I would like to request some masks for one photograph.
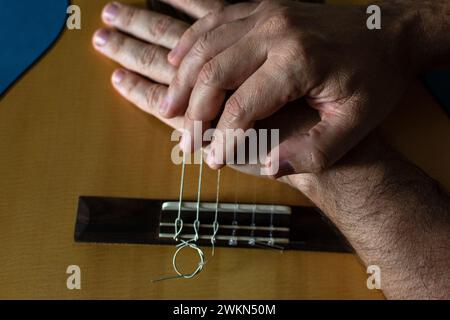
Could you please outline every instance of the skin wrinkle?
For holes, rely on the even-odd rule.
[[[150,38],[154,37],[154,38],[156,42],[164,36],[171,25],[173,21],[173,19],[168,17],[162,17],[157,19],[157,20],[154,24],[150,24],[148,30]]]
[[[155,61],[155,59],[157,52],[156,48],[151,46],[148,46],[144,48],[142,53],[141,54],[139,59],[141,67],[144,69],[152,67]]]
[[[121,23],[125,28],[129,27],[134,20],[136,15],[138,12],[138,10],[133,7],[127,7],[126,11],[125,9],[125,13],[122,17]]]
[[[111,47],[111,53],[115,55],[119,55],[124,46],[124,44],[128,38],[120,36],[116,33],[109,31],[107,32],[111,32],[110,35],[110,36],[114,37],[114,41],[112,41],[113,45]],[[137,56],[139,55],[135,55],[133,56]]]
[[[146,89],[145,94],[147,103],[147,107],[150,111],[155,106],[160,99],[162,92],[161,88],[158,86],[151,86]]]

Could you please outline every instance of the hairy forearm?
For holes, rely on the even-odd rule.
[[[333,168],[319,175],[300,175],[291,177],[292,182],[311,198],[336,225],[347,238],[366,265],[376,265],[381,268],[382,288],[387,298],[436,298],[450,298],[450,199],[438,184],[413,165],[372,137],[364,142]]]

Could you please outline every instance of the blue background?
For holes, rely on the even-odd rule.
[[[0,0],[0,41],[1,45],[0,52],[0,95],[32,65],[35,61],[41,57],[57,38],[65,25],[67,15],[66,11],[69,4],[69,0]]]

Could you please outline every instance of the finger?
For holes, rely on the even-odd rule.
[[[206,141],[203,141],[204,134],[207,130],[211,128],[211,122],[209,121],[202,122],[191,119],[185,115],[184,118],[183,134],[180,143],[180,147],[183,152],[188,153],[192,153],[198,150],[204,145]]]
[[[176,73],[176,69],[168,63],[166,58],[167,50],[161,47],[145,43],[115,31],[107,29],[100,29],[94,34],[93,41],[94,47],[103,54],[130,70],[140,74],[162,84],[167,84],[171,82]]]
[[[250,76],[260,67],[266,57],[264,53],[249,48],[256,48],[256,46],[248,46],[250,42],[246,40],[240,42],[229,49],[223,52],[205,65],[199,75],[198,79],[190,97],[189,106],[185,114],[189,122],[198,121],[202,121],[204,127],[209,128],[209,123],[219,117],[222,107],[224,103],[227,91],[236,89]],[[192,126],[186,126],[186,134],[193,135],[193,132],[189,130]],[[185,151],[189,150],[187,145]]]
[[[217,11],[224,7],[226,3],[222,0],[162,0],[160,1],[170,5],[182,11],[195,18],[201,18],[205,16],[209,13],[213,11]]]
[[[185,112],[189,102],[189,98],[198,76],[204,64],[208,62],[211,58],[215,56],[241,39],[251,28],[251,21],[243,20],[239,20],[223,25],[216,29],[203,35],[196,43],[183,61],[178,71],[176,76],[169,87],[168,94],[161,111],[164,116],[169,117],[179,115]]]
[[[199,38],[204,34],[214,29],[223,24],[246,17],[258,6],[254,3],[239,3],[241,4],[231,5],[226,7],[221,11],[208,13],[208,15],[194,23],[183,35],[178,43],[168,55],[168,59],[171,64],[178,66],[189,51]]]
[[[227,131],[237,133],[241,130],[245,131],[251,128],[255,121],[263,119],[268,117],[274,113],[290,101],[302,96],[293,85],[294,81],[290,78],[289,73],[272,60],[268,61],[247,80],[240,87],[230,98],[227,102],[216,128],[217,134],[226,135]],[[223,138],[216,139],[216,135],[211,147],[211,149],[216,155],[209,157],[210,162],[208,163],[212,168],[217,169],[221,167],[225,164],[226,156],[232,152],[235,147],[241,143],[239,136],[236,143]]]
[[[166,47],[172,50],[183,34],[188,28],[188,24],[168,16],[154,12],[149,10],[123,4],[117,2],[113,2],[105,6],[102,13],[102,18],[105,23],[110,26],[132,35],[147,42]]]
[[[266,51],[257,44],[257,42],[247,38],[243,39],[208,62],[203,66],[199,74],[195,85],[190,97],[189,106],[186,112],[193,120],[208,121],[216,119],[223,105],[226,92],[237,89],[242,84],[263,65],[266,59]]]
[[[143,111],[157,118],[172,127],[178,129],[182,128],[184,123],[184,117],[180,117],[169,119],[162,118],[159,114],[158,107],[166,92],[167,88],[166,86],[154,83],[136,74],[123,69],[117,69],[112,76],[112,83],[115,89],[126,99]]]
[[[319,173],[333,164],[358,143],[368,133],[370,129],[362,128],[357,127],[358,120],[358,116],[347,116],[341,113],[329,113],[306,134],[295,136],[291,136],[279,144],[279,149],[269,155],[270,161],[278,166],[279,170],[273,175],[277,178],[297,173]],[[277,170],[272,170],[273,173]]]

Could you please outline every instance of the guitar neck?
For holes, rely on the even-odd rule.
[[[80,242],[138,244],[177,244],[174,238],[175,232],[176,218],[181,217],[182,223],[178,239],[187,240],[193,239],[198,235],[198,244],[202,246],[211,246],[213,234],[216,246],[242,248],[267,248],[343,252],[352,252],[351,248],[344,238],[324,216],[317,208],[311,207],[251,204],[211,203],[202,202],[198,204],[194,202],[177,202],[141,199],[110,198],[100,197],[80,197],[75,232],[75,241]]]

